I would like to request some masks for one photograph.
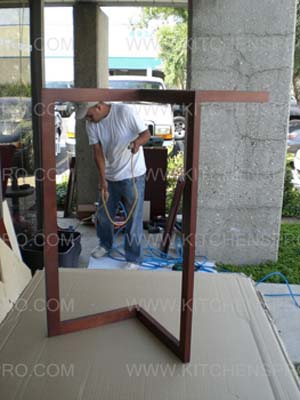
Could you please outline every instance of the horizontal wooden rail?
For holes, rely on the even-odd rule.
[[[85,89],[76,88],[72,89],[42,89],[42,105],[39,109],[42,114],[42,169],[44,170],[43,193],[44,217],[44,232],[46,240],[44,251],[44,258],[46,282],[46,292],[47,304],[55,307],[47,307],[48,336],[59,335],[96,327],[132,318],[136,318],[158,338],[184,362],[190,362],[191,350],[194,274],[195,241],[197,214],[197,204],[201,114],[201,106],[205,103],[263,103],[268,101],[268,92],[198,91],[157,90]],[[174,336],[148,313],[137,305],[113,310],[69,320],[62,321],[60,315],[60,303],[58,261],[58,247],[47,240],[57,232],[56,198],[55,179],[55,149],[54,106],[55,101],[85,102],[97,101],[148,102],[182,104],[186,106],[187,123],[186,138],[185,170],[184,175],[188,174],[183,193],[183,223],[185,240],[183,258],[183,268],[181,288],[181,301],[179,339]]]

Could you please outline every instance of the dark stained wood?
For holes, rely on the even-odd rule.
[[[160,248],[161,251],[167,254],[169,249],[170,244],[175,223],[178,210],[185,185],[185,180],[184,176],[179,176],[172,201],[170,212],[166,222],[165,228]]]
[[[96,314],[86,316],[74,319],[62,321],[60,325],[59,333],[64,334],[82,330],[87,329],[93,328],[112,323],[117,322],[136,317],[136,305],[130,307],[125,307]]]
[[[194,98],[194,92],[192,91],[180,90],[182,91],[174,90],[149,90],[143,89],[139,91],[140,101],[145,101],[161,103],[182,104],[189,104],[193,102]]]
[[[200,130],[200,124],[201,102],[267,102],[268,94],[264,92],[253,93],[249,92],[189,91],[155,91],[92,89],[43,89],[42,96],[45,112],[42,119],[42,156],[44,172],[43,188],[44,196],[43,204],[46,211],[44,215],[44,232],[46,236],[46,242],[44,255],[46,272],[46,285],[48,336],[52,336],[90,328],[135,317],[140,321],[185,363],[190,361],[192,326],[194,275],[195,241],[197,217],[197,206]],[[174,101],[179,104],[191,102],[189,106],[186,140],[185,171],[185,184],[183,202],[183,221],[184,243],[183,266],[181,296],[180,334],[178,340],[148,313],[137,305],[129,309],[128,307],[66,321],[60,321],[58,258],[58,252],[57,245],[53,245],[49,240],[51,236],[57,233],[55,174],[54,105],[55,100],[80,102],[91,101],[155,101],[167,103]]]
[[[42,100],[45,107],[42,120],[42,149],[43,195],[44,217],[43,231],[45,236],[44,257],[44,261],[46,281],[47,316],[48,328],[49,337],[54,335],[59,331],[60,315],[58,262],[57,227],[56,191],[55,132],[54,119],[54,104],[49,102],[44,93]]]
[[[184,103],[188,104],[193,101],[194,96],[194,92],[186,91],[182,91],[172,90],[148,90],[126,89],[118,89],[78,88],[74,88],[72,89],[43,89],[42,92],[47,91],[47,96],[50,102],[59,101],[87,102],[92,101],[123,101],[127,102],[134,101],[134,102],[141,101],[164,103]]]
[[[195,243],[197,216],[197,204],[198,182],[200,131],[200,105],[196,96],[194,104],[187,117],[187,128],[185,162],[185,171],[188,172],[185,177],[185,188],[183,198],[183,238],[184,244],[181,301],[180,336],[180,352],[183,362],[189,362],[190,358],[191,348],[192,322],[194,278]]]
[[[197,95],[199,103],[211,102],[220,103],[224,102],[231,103],[264,103],[269,101],[269,94],[266,92],[255,92],[233,91],[197,91]]]
[[[167,149],[162,147],[144,147],[144,154],[146,166],[147,167],[145,183],[145,188],[144,201],[150,201],[150,219],[152,220],[156,217],[161,216],[165,217],[166,207],[166,191],[167,183],[166,179],[167,171],[167,157],[168,159]]]
[[[72,89],[42,89],[42,94],[46,91],[49,102],[62,101],[84,102],[93,101],[123,101],[127,102],[134,101],[145,101],[163,103],[185,104],[187,108],[193,104],[193,100],[195,96],[196,91],[186,91],[166,90],[162,91],[156,90],[138,90],[122,89],[74,88]],[[269,97],[268,92],[254,92],[232,91],[198,91],[199,101],[202,102],[246,102],[244,103],[253,102],[260,103],[268,101]]]
[[[43,89],[42,92],[47,92],[47,97],[50,102],[61,101],[86,102],[101,101],[138,101],[140,97],[138,90],[120,90],[89,88],[90,89],[77,88],[72,89]]]
[[[72,156],[69,167],[70,171],[68,182],[66,198],[65,197],[64,214],[64,218],[66,218],[70,215],[72,207],[72,202],[74,197],[75,183],[75,170],[76,158]]]
[[[179,343],[178,339],[175,337],[155,319],[146,311],[142,307],[137,307],[136,312],[136,316],[139,321],[145,326],[159,339],[172,351],[178,356],[180,356],[180,352]]]

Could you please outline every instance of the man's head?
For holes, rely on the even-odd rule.
[[[110,110],[110,105],[102,102],[90,102],[86,103],[81,103],[78,107],[76,111],[76,119],[85,119],[91,122],[97,123],[107,116]]]

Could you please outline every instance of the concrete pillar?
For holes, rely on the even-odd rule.
[[[191,89],[266,91],[270,92],[270,103],[263,105],[207,104],[201,113],[200,176],[197,230],[197,254],[203,254],[216,261],[238,264],[257,263],[277,259],[280,227],[286,150],[286,143],[294,45],[295,14],[295,0],[288,0],[281,2],[270,0],[254,0],[250,2],[235,0],[195,0],[190,2],[190,38],[189,81]]]
[[[74,20],[74,73],[75,87],[88,88],[94,88],[99,87],[104,88],[108,86],[108,17],[102,12],[97,3],[79,3],[74,6],[73,18]],[[78,121],[76,124],[76,160],[77,182],[77,208],[83,205],[93,204],[97,198],[97,193],[98,175],[87,138],[84,121]]]

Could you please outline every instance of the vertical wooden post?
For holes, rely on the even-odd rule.
[[[194,281],[195,241],[196,243],[197,204],[198,182],[199,158],[200,128],[200,105],[198,102],[197,93],[196,91],[194,103],[188,108],[187,123],[186,148],[185,157],[185,177],[186,183],[183,200],[183,235],[184,244],[181,300],[180,339],[180,352],[183,362],[190,362],[192,326],[193,303]]]
[[[58,245],[57,222],[56,190],[55,145],[54,106],[54,102],[49,103],[47,99],[43,99],[43,103],[44,107],[42,125],[42,134],[43,180],[43,205],[45,213],[44,216],[44,261],[46,280],[46,290],[48,334],[50,336],[58,334],[60,330],[60,303],[59,284],[58,261]]]

